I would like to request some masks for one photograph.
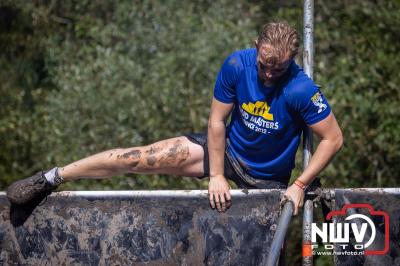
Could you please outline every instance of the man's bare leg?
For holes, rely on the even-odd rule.
[[[92,179],[104,178],[124,173],[170,174],[182,176],[199,176],[203,175],[203,160],[204,152],[202,147],[190,141],[185,137],[179,137],[170,139],[163,140],[147,146],[114,149],[102,152],[69,164],[59,169],[59,175],[66,181],[70,181],[82,178],[94,178]]]
[[[96,154],[59,168],[58,173],[61,178],[66,182],[84,178],[95,179],[105,178],[124,173],[172,174],[182,176],[201,176],[204,174],[203,163],[204,152],[201,146],[190,141],[186,137],[182,136],[157,142],[151,145],[138,147],[113,149]],[[55,188],[48,184],[42,173],[29,178],[17,181],[10,186],[7,190],[8,197],[11,202],[19,204],[24,204],[42,193],[50,191]]]

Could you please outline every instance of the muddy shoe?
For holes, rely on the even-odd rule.
[[[53,190],[58,186],[54,186],[49,183],[44,176],[45,172],[41,171],[32,176],[28,178],[17,181],[10,185],[6,190],[7,196],[10,202],[14,204],[20,205],[25,204],[34,199],[45,194],[50,194],[52,190]]]

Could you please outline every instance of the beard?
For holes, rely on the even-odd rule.
[[[258,76],[264,84],[273,85],[278,82],[281,77],[282,76],[276,77],[268,78],[264,75],[260,75],[260,73],[258,73]]]

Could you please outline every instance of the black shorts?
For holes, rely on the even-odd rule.
[[[290,177],[286,177],[269,180],[259,179],[254,178],[247,174],[245,169],[238,163],[236,159],[231,156],[227,151],[225,151],[224,162],[224,176],[235,183],[239,188],[252,189],[283,189],[287,188]],[[207,134],[203,133],[194,133],[185,135],[190,141],[199,145],[203,147],[204,153],[204,175],[198,178],[208,177],[210,172],[209,165],[209,157],[207,143]],[[230,145],[228,141],[226,146]]]

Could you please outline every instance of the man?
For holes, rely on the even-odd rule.
[[[231,200],[227,179],[232,179],[240,188],[286,188],[290,178],[302,131],[307,124],[321,140],[307,168],[285,192],[285,197],[294,202],[296,215],[303,202],[305,188],[326,165],[342,145],[342,134],[327,102],[318,88],[293,61],[299,49],[299,40],[297,32],[285,23],[269,23],[264,25],[255,44],[256,48],[243,50],[235,52],[226,59],[218,75],[215,86],[208,126],[208,134],[193,134],[165,140],[146,146],[105,151],[62,167],[56,167],[45,173],[39,173],[26,179],[15,182],[7,190],[8,199],[14,204],[23,204],[56,188],[60,183],[81,178],[103,178],[123,173],[171,174],[180,176],[203,177],[210,176],[209,187],[210,205],[222,212],[229,207]],[[225,123],[230,115],[231,119],[227,128]]]

